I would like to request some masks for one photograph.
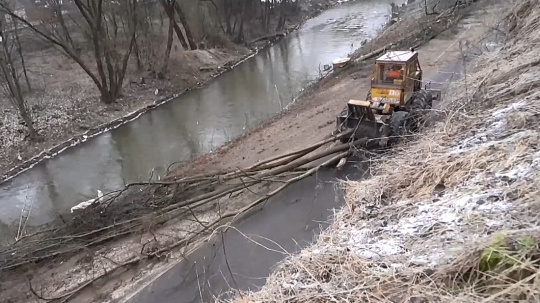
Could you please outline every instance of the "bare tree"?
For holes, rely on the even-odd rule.
[[[25,77],[26,82],[29,92],[30,90],[31,92],[32,88],[27,72],[26,63],[24,57],[20,40],[19,31],[19,24],[17,20],[11,19],[13,24],[13,32],[15,39],[16,44],[19,57],[21,61],[21,65],[23,73]]]
[[[40,36],[59,48],[67,56],[78,64],[92,80],[99,90],[102,103],[112,103],[120,96],[123,82],[126,72],[129,59],[133,49],[136,37],[138,0],[73,0],[74,7],[67,13],[71,20],[89,41],[91,45],[95,67],[91,66],[80,52],[81,48],[76,46],[67,28],[63,10],[59,2],[49,7],[47,15],[40,19],[40,24],[33,23],[13,11],[6,2],[2,0],[0,4],[1,11],[24,24]]]
[[[164,79],[168,69],[168,65],[171,51],[172,50],[173,36],[173,29],[174,27],[171,21],[169,20],[168,32],[167,37],[167,44],[166,48],[165,55],[162,67],[159,73],[158,74],[158,78],[160,79]]]
[[[12,22],[8,22],[4,15],[0,19],[0,84],[6,97],[18,112],[28,130],[30,139],[32,140],[37,138],[38,136],[37,132],[34,127],[32,118],[23,94],[19,77],[20,71],[15,56],[21,55],[20,47],[17,34],[16,36],[17,31],[13,29],[13,25],[16,26],[17,24]]]
[[[260,30],[265,33],[271,33],[272,31],[279,32],[283,30],[288,20],[299,12],[299,6],[298,1],[290,0],[282,0],[278,1],[272,0],[235,0],[200,0],[209,3],[216,15],[217,22],[223,33],[236,43],[244,43],[249,35],[254,32],[260,34]],[[254,27],[256,23],[260,27]]]
[[[186,39],[189,45],[190,49],[195,50],[193,49],[197,49],[197,45],[194,40],[190,25],[187,21],[185,14],[183,10],[178,2],[176,2],[175,7],[175,9],[179,17],[179,19],[181,23],[184,28],[186,35]]]
[[[184,49],[188,49],[189,47],[186,41],[187,40],[184,36],[177,22],[176,21],[175,12],[176,0],[160,0],[160,2],[163,7],[163,8],[169,19],[169,21],[173,26],[175,32],[178,39],[184,48]]]

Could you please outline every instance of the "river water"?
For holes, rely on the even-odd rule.
[[[163,175],[168,165],[174,162],[188,160],[204,153],[208,153],[274,115],[291,102],[304,86],[319,75],[319,68],[337,58],[345,56],[360,45],[361,41],[372,38],[388,19],[391,0],[360,0],[339,5],[306,22],[301,28],[224,75],[220,76],[205,88],[189,92],[125,125],[91,139],[35,166],[35,167],[0,185],[0,241],[14,238],[14,226],[19,220],[23,206],[32,211],[27,226],[37,226],[51,221],[60,213],[85,200],[96,197],[98,189],[105,193],[122,187],[125,183],[141,180],[148,180],[153,170],[152,176]]]

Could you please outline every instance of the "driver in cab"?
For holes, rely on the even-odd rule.
[[[393,66],[391,70],[387,73],[387,77],[389,78],[396,79],[401,79],[402,77],[402,71],[400,66]]]

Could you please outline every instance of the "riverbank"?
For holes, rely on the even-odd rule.
[[[540,31],[540,2],[534,0],[485,7],[485,13],[491,15],[490,28],[504,37],[504,44],[494,45],[493,41],[469,44],[469,49],[484,52],[465,76],[452,86],[445,100],[437,110],[434,125],[426,129],[416,138],[387,155],[370,159],[375,176],[362,182],[342,182],[347,191],[347,205],[334,215],[331,227],[322,233],[315,244],[281,263],[259,292],[242,294],[233,302],[274,302],[345,301],[392,302],[534,302],[540,293],[537,278],[539,270],[538,249],[540,234],[538,227],[539,135],[538,113],[533,109],[539,106],[540,89],[536,83],[540,71],[536,47]]]
[[[469,3],[474,6],[458,6],[454,7],[454,3],[448,3],[438,8],[446,14],[436,15],[425,15],[423,3],[414,2],[402,8],[399,22],[382,29],[380,35],[365,44],[351,54],[351,63],[345,67],[331,72],[304,88],[297,101],[271,119],[264,122],[249,132],[235,139],[213,152],[199,157],[172,170],[167,178],[172,179],[181,177],[187,174],[194,174],[212,171],[227,170],[238,166],[245,167],[276,154],[287,153],[299,146],[305,146],[320,140],[335,130],[335,117],[349,99],[365,96],[370,84],[363,80],[371,75],[374,59],[357,61],[363,57],[383,48],[402,50],[422,46],[420,50],[422,66],[426,72],[433,72],[443,67],[450,62],[456,61],[459,57],[455,52],[457,45],[446,46],[447,41],[455,41],[458,30],[455,25],[471,11],[479,10],[478,4]],[[431,41],[444,32],[446,41]],[[478,37],[479,32],[471,31],[471,37]],[[428,5],[433,5],[438,1],[428,2]]]
[[[39,295],[48,298],[69,295],[75,290],[77,297],[72,299],[78,302],[89,302],[95,299],[101,302],[120,298],[133,291],[145,280],[164,271],[180,260],[204,239],[200,232],[224,213],[236,212],[277,186],[275,181],[270,188],[256,187],[222,198],[219,203],[208,204],[191,210],[191,214],[170,213],[165,224],[151,215],[161,210],[164,205],[181,202],[170,197],[171,193],[182,188],[157,184],[149,187],[132,187],[138,190],[124,199],[114,199],[105,212],[90,209],[49,233],[50,240],[62,240],[53,249],[31,252],[27,255],[23,252],[24,244],[32,244],[31,249],[42,244],[25,239],[12,248],[18,251],[13,256],[11,251],[2,251],[2,258],[8,256],[8,263],[16,266],[18,261],[25,262],[29,260],[37,263],[24,266],[10,272],[8,281],[2,281],[2,294],[7,297],[23,298],[27,302],[35,301],[36,297],[27,287],[26,274],[32,274],[32,288],[40,290]],[[333,78],[329,78],[315,91],[308,94],[288,111],[246,136],[242,144],[230,145],[222,150],[216,162],[207,162],[207,166],[194,166],[189,175],[195,174],[197,169],[210,171],[226,167],[245,166],[249,163],[310,144],[332,132],[335,115],[349,99],[364,95],[369,86],[368,76],[372,69],[368,62],[347,70]],[[449,31],[430,41],[420,49],[421,62],[426,62],[424,69],[427,75],[436,73],[439,69],[456,60],[460,53],[456,47],[448,47],[449,41],[456,42],[463,30],[458,28],[457,32]],[[145,213],[142,223],[138,221],[135,228],[119,224],[140,213]],[[483,27],[467,31],[470,40],[481,39]],[[470,11],[473,15],[476,11],[469,8],[452,16],[457,20]],[[94,288],[94,279],[103,275],[107,277],[95,282],[100,286]],[[85,287],[83,292],[76,291],[81,287]],[[46,257],[54,252],[54,257]],[[430,22],[436,22],[435,16]]]
[[[76,64],[45,44],[34,41],[28,43],[31,50],[25,57],[30,82],[34,83],[32,91],[26,95],[28,105],[35,121],[34,125],[40,136],[38,140],[32,141],[28,140],[26,128],[20,121],[17,111],[6,102],[0,102],[0,110],[3,114],[0,124],[0,183],[13,177],[43,160],[51,157],[94,136],[133,120],[150,110],[171,101],[185,92],[206,86],[215,78],[255,55],[261,50],[273,44],[289,33],[297,29],[304,22],[339,3],[333,0],[311,0],[302,2],[299,16],[287,20],[284,31],[277,34],[255,39],[246,45],[236,45],[231,42],[224,43],[226,47],[215,49],[184,50],[177,41],[173,46],[169,62],[169,72],[164,79],[158,79],[157,74],[137,70],[135,59],[131,60],[123,90],[123,96],[115,103],[108,105],[99,101],[99,95],[89,77]]]

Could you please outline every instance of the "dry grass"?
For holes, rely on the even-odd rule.
[[[540,130],[540,60],[537,49],[540,38],[540,0],[520,1],[505,18],[506,44],[482,57],[473,73],[454,86],[438,115],[441,119],[417,138],[395,150],[393,155],[373,160],[374,176],[369,180],[344,183],[348,190],[346,206],[336,214],[330,228],[322,233],[315,244],[281,263],[262,289],[255,293],[244,293],[239,302],[525,302],[538,302],[540,298],[540,282],[536,278],[539,274],[540,241],[538,185],[540,181]]]

